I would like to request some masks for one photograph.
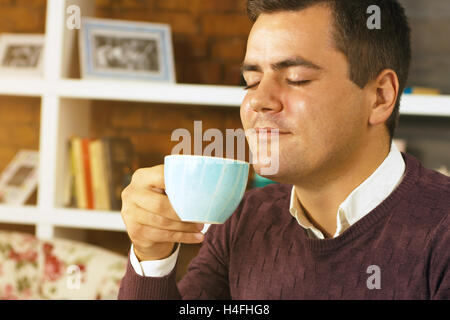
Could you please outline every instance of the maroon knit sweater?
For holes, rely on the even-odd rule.
[[[192,260],[186,276],[176,285],[174,270],[167,277],[155,278],[138,276],[129,263],[120,288],[119,299],[348,299],[450,299],[450,178],[423,167],[419,161],[410,155],[402,154],[406,162],[406,174],[399,186],[377,207],[336,238],[323,240],[310,238],[289,212],[291,185],[275,184],[248,191],[233,215],[225,224],[211,226],[197,257]],[[379,279],[377,288],[375,277]]]

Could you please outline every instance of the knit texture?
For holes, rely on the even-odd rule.
[[[127,270],[120,287],[119,299],[348,299],[450,299],[450,233],[449,229],[450,197],[450,178],[426,168],[412,155],[402,154],[406,164],[406,173],[400,185],[377,207],[335,239],[309,239],[306,232],[289,213],[289,202],[292,185],[274,184],[248,191],[233,215],[225,224],[210,226],[198,256],[191,261],[186,276],[176,285],[174,269],[168,276],[160,278],[143,277],[136,274],[129,261]]]

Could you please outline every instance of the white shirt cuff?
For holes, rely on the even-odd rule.
[[[180,246],[180,244],[177,244],[177,248],[173,254],[168,257],[164,259],[151,261],[145,261],[139,262],[134,252],[133,244],[131,246],[130,257],[130,261],[132,266],[136,273],[141,276],[150,277],[162,277],[166,276],[174,269],[176,264]]]

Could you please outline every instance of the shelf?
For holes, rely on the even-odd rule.
[[[7,223],[18,224],[33,225],[41,221],[38,208],[35,206],[14,206],[1,204],[0,207],[0,223]]]
[[[405,94],[402,98],[400,110],[401,115],[433,116],[450,117],[450,95],[440,95],[436,96],[428,95],[413,95]]]
[[[47,84],[41,78],[19,77],[14,77],[0,76],[0,94],[3,95],[24,96],[28,96],[39,97],[45,94]]]
[[[112,100],[165,103],[225,106],[239,106],[245,95],[245,91],[240,87],[208,85],[181,84],[152,83],[140,81],[73,80],[63,80],[52,85],[51,88],[57,94],[63,97],[74,98]]]
[[[84,80],[68,79],[56,81],[47,81],[43,79],[0,76],[0,94],[7,95],[39,96],[48,95],[67,98],[95,100],[107,100],[162,103],[175,104],[184,104],[239,107],[245,95],[245,91],[241,87],[233,86],[182,84],[152,83],[140,81],[92,80]],[[437,96],[427,95],[408,95],[402,97],[401,109],[400,114],[406,115],[450,117],[450,95],[441,95]]]
[[[125,227],[120,212],[109,212],[89,210],[69,209],[64,208],[51,210],[51,213],[46,213],[46,211],[35,206],[18,206],[0,205],[0,223],[6,223],[32,225],[41,223],[45,224],[49,224],[60,227],[103,230],[118,231],[125,231]]]
[[[59,209],[54,209],[52,213],[49,217],[52,223],[56,226],[74,228],[93,229],[100,230],[121,231],[125,231],[125,226],[120,213],[118,212],[113,212],[90,210],[61,208]]]
[[[48,95],[70,98],[101,100],[108,100],[163,103],[226,106],[239,106],[246,92],[240,87],[208,85],[182,84],[173,84],[137,81],[92,80],[77,80],[67,79],[56,81],[47,81],[43,79],[36,78],[32,79],[26,78],[0,76],[0,94],[7,95],[41,96]]]

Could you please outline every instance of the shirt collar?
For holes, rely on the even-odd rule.
[[[349,195],[340,205],[337,214],[337,228],[334,237],[339,236],[348,228],[384,201],[399,184],[401,181],[406,168],[404,160],[400,152],[393,141],[388,155],[379,167],[365,180],[356,188]],[[305,215],[295,191],[295,186],[292,187],[289,211],[302,227],[306,229],[310,235],[313,235],[320,239],[324,239],[322,232],[313,225]]]

